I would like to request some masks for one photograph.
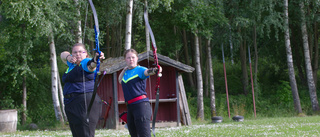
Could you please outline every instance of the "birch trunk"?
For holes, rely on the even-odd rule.
[[[199,39],[197,35],[199,35],[198,34],[196,30],[195,37],[195,63],[197,82],[197,119],[204,120],[204,114],[203,97],[203,86],[202,75],[200,63],[200,58],[199,43]]]
[[[59,93],[61,106],[63,117],[65,121],[69,121],[67,119],[67,115],[66,115],[64,107],[65,107],[64,104],[64,100],[63,89],[61,84],[61,80],[59,74],[58,75],[58,91]],[[58,69],[57,71],[59,72]]]
[[[145,28],[146,40],[146,46],[148,52],[150,49],[150,41],[149,30],[146,28],[148,27]],[[147,0],[145,0],[145,5],[148,6],[148,4]],[[147,19],[148,17],[148,11],[147,13]],[[146,22],[145,21],[145,26],[146,26]]]
[[[307,77],[307,82],[309,90],[310,97],[312,106],[312,108],[314,112],[319,111],[319,106],[316,91],[316,89],[313,78],[313,71],[312,71],[310,55],[309,49],[308,36],[306,24],[305,13],[304,9],[304,5],[303,0],[300,4],[301,18],[301,27],[303,43],[304,52],[305,60],[306,73]]]
[[[204,73],[205,79],[205,85],[204,83],[205,87],[205,97],[209,97],[209,74],[208,76],[209,72],[209,68],[210,70],[209,66],[209,62],[208,57],[207,57],[205,65],[205,75]]]
[[[26,75],[23,75],[23,86],[22,84],[23,88],[22,86],[23,90],[23,95],[22,102],[23,106],[22,117],[22,125],[26,124],[27,117],[26,112],[27,114],[27,82]],[[23,58],[23,65],[26,66],[27,66],[28,61],[27,58]],[[26,28],[24,23],[22,26],[23,32],[24,32]],[[24,50],[24,56],[27,56],[28,52],[27,54],[26,50]],[[25,40],[26,38],[24,37],[23,39]],[[1,5],[1,0],[0,3]]]
[[[51,87],[53,103],[54,108],[55,112],[56,119],[61,122],[64,122],[62,115],[59,101],[58,92],[58,84],[57,79],[58,73],[57,68],[56,53],[54,39],[52,29],[49,37],[50,47],[50,54],[51,72],[51,80],[52,84]]]
[[[292,92],[294,104],[295,109],[297,113],[302,113],[302,112],[299,95],[298,92],[297,85],[296,81],[294,68],[292,54],[291,44],[290,39],[289,24],[288,7],[288,0],[284,0],[284,24],[285,34],[284,32],[286,50],[287,56],[288,73],[289,73],[290,84]]]
[[[125,44],[125,49],[130,49],[131,47],[131,39],[132,35],[131,37],[132,31],[132,16],[133,4],[133,0],[128,0],[127,12],[126,21],[126,29]]]
[[[22,101],[23,105],[22,118],[22,124],[23,126],[26,122],[27,116],[26,117],[27,107],[27,88],[26,81],[27,83],[26,78],[26,77],[24,74],[23,79],[23,96]]]
[[[206,75],[209,75],[209,81],[210,97],[210,102],[211,116],[216,116],[216,108],[215,97],[214,80],[213,72],[212,63],[211,50],[210,41],[211,43],[210,39],[207,41],[208,45],[207,43],[208,61],[208,67],[209,71],[208,69],[209,74]]]
[[[76,35],[76,42],[78,43],[82,43],[82,37],[81,39],[82,32],[81,25],[80,8],[78,0],[74,0],[75,4],[77,8],[77,16],[79,20],[77,21],[76,28],[77,26]]]

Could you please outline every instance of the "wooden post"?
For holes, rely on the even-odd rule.
[[[255,101],[254,88],[253,81],[252,70],[251,59],[250,50],[250,46],[248,46],[248,52],[249,58],[250,72],[251,79],[252,93],[253,101],[254,113],[255,119],[256,117],[256,112]]]
[[[119,116],[118,101],[118,90],[117,86],[118,82],[117,77],[117,72],[114,72],[113,75],[113,81],[112,79],[113,85],[113,100],[114,114],[115,126],[114,124],[115,129],[120,129],[119,126],[120,128],[119,121]]]
[[[230,111],[229,102],[228,91],[227,78],[226,73],[225,60],[224,55],[223,44],[221,44],[222,54],[223,60],[224,74],[225,80],[226,94],[227,102],[228,110],[228,114],[230,120]]]
[[[177,106],[177,126],[181,126],[180,117],[180,98],[179,100],[180,96],[179,91],[179,86],[178,73],[176,69],[176,94],[177,102],[176,100]]]

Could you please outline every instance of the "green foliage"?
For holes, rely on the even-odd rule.
[[[0,110],[9,109],[14,109],[15,108],[14,104],[14,100],[8,96],[4,97],[0,100]]]
[[[227,20],[226,19],[219,8],[209,2],[201,0],[202,1],[193,1],[187,4],[183,8],[183,10],[178,13],[177,16],[181,21],[183,23],[185,23],[187,28],[191,30],[192,33],[197,34],[196,31],[198,31],[202,34],[207,38],[211,38],[213,35],[213,27],[218,25],[222,25],[226,24]]]
[[[31,120],[32,122],[37,123],[41,123],[46,122],[55,121],[55,114],[52,103],[51,86],[51,75],[48,75],[47,72],[50,72],[51,68],[48,66],[43,66],[45,67],[40,69],[40,68],[33,70],[37,72],[39,80],[37,80],[29,81],[28,86],[28,97],[28,106],[33,106],[30,108],[28,108],[28,116]]]

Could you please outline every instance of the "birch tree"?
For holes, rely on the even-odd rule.
[[[312,110],[315,112],[319,111],[319,106],[316,91],[316,89],[313,78],[313,71],[312,71],[310,55],[308,39],[308,34],[306,24],[305,14],[304,7],[304,3],[302,0],[299,5],[300,6],[301,18],[301,30],[303,43],[304,55],[307,79],[308,86],[309,90],[310,100],[311,98]]]
[[[60,106],[58,94],[58,79],[57,62],[56,53],[54,41],[54,38],[52,30],[51,29],[51,33],[49,35],[50,56],[51,70],[51,83],[52,81],[51,88],[52,96],[56,119],[61,122],[64,122]]]
[[[125,49],[129,49],[131,48],[131,44],[132,30],[132,16],[133,4],[133,0],[128,0],[127,10],[126,21],[125,42]]]
[[[22,124],[23,126],[26,122],[27,118],[26,111],[27,113],[27,88],[26,81],[27,83],[26,76],[23,76],[23,93],[22,102],[23,106],[22,119]]]
[[[75,30],[76,34],[76,42],[78,43],[82,43],[82,39],[81,37],[82,33],[81,24],[80,14],[81,16],[80,11],[80,5],[78,0],[74,0],[76,6],[74,7],[76,7],[77,15],[78,19],[79,19],[76,23],[76,32]]]
[[[195,62],[196,66],[195,66],[197,82],[197,119],[205,120],[204,119],[204,113],[203,96],[203,84],[202,75],[200,59],[199,42],[198,34],[196,29],[194,36],[195,42],[194,40],[195,52]]]
[[[206,75],[209,75],[209,86],[210,88],[209,87],[210,95],[210,102],[211,116],[216,116],[216,108],[215,97],[214,80],[212,65],[211,49],[210,40],[209,38],[207,41],[207,49],[208,55],[207,55],[209,70],[209,74]]]
[[[291,89],[293,97],[294,105],[296,112],[301,113],[303,113],[302,112],[298,90],[296,81],[294,68],[292,54],[290,39],[289,24],[288,6],[288,0],[284,0],[284,33],[286,50],[287,58],[288,71],[289,75]]]

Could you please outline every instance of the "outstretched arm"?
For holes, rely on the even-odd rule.
[[[153,68],[146,69],[144,72],[145,77],[146,76],[150,76],[155,74],[159,71],[159,72],[160,74],[162,72],[162,68],[160,65],[160,70],[157,70],[159,69],[157,67]]]
[[[99,55],[100,54],[96,53],[95,57],[92,58],[87,64],[88,70],[92,72],[96,69],[98,56],[99,58],[101,59],[99,60],[105,59],[104,54],[105,53],[101,52],[100,57],[99,56]]]

